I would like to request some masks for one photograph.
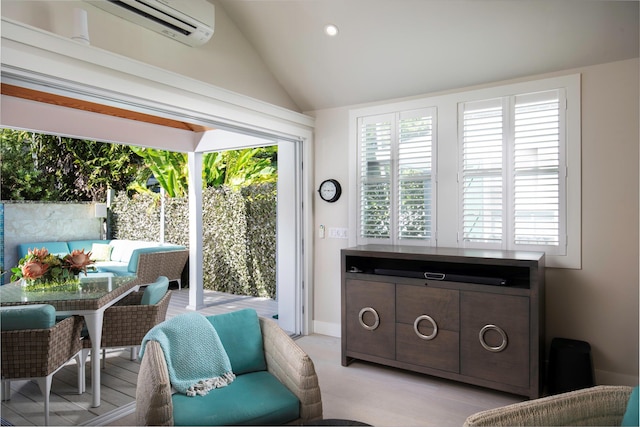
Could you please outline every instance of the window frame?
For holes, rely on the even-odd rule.
[[[437,209],[435,196],[437,175],[436,167],[437,151],[437,109],[430,107],[423,107],[416,109],[392,112],[358,117],[356,127],[358,134],[357,138],[356,151],[357,164],[356,168],[357,192],[355,192],[358,218],[356,231],[358,244],[382,244],[418,246],[435,246],[435,213]],[[407,117],[415,116],[421,114],[430,118],[431,127],[430,142],[431,162],[428,176],[431,195],[429,221],[430,225],[429,234],[426,238],[414,238],[402,237],[399,229],[401,212],[400,203],[400,183],[407,180],[400,175],[401,151],[401,123]],[[364,237],[360,234],[362,230],[360,222],[362,206],[361,185],[363,181],[362,170],[362,141],[361,137],[363,126],[370,125],[378,120],[382,123],[389,123],[389,165],[390,177],[388,181],[391,194],[389,198],[389,237],[385,238]],[[373,179],[382,183],[388,182],[383,179]]]
[[[566,115],[566,99],[564,87],[531,93],[522,93],[491,99],[462,103],[458,105],[458,126],[459,160],[458,165],[460,225],[458,230],[462,247],[469,248],[533,251],[543,251],[548,255],[566,255],[566,213],[566,193],[565,189],[566,181],[566,137],[565,127]],[[543,100],[548,103],[550,98],[557,99],[558,119],[557,155],[558,167],[552,170],[557,180],[558,202],[557,208],[559,212],[557,223],[545,223],[558,226],[557,245],[552,245],[517,243],[516,238],[517,210],[516,200],[519,194],[516,185],[517,178],[524,175],[516,171],[517,159],[516,155],[518,143],[517,132],[518,114],[518,98]],[[487,230],[481,227],[481,234],[485,237],[467,237],[464,232],[468,225],[465,218],[465,189],[468,176],[477,176],[481,178],[500,177],[489,182],[499,183],[500,195],[501,224],[499,231],[500,238],[493,242],[488,242]],[[480,169],[476,171],[465,168],[466,147],[473,151],[472,141],[466,146],[466,133],[467,125],[472,125],[476,121],[476,132],[468,136],[479,144],[493,143],[494,152],[498,152],[496,142],[499,141],[500,154],[492,158],[492,166],[498,171],[491,174],[489,169]],[[488,122],[479,122],[473,117],[468,124],[465,113],[469,112],[476,115],[494,109],[493,117],[501,117],[493,122],[499,125],[494,127],[492,135],[500,136],[487,141],[486,136]],[[487,156],[469,157],[476,164],[486,163]],[[485,213],[485,209],[476,212],[476,216]],[[532,169],[539,173],[542,169]],[[499,134],[494,132],[499,129]]]
[[[429,107],[436,108],[436,121],[434,185],[433,191],[435,209],[432,215],[434,247],[463,247],[459,234],[459,204],[458,167],[459,155],[458,132],[458,105],[462,103],[536,92],[560,88],[564,89],[566,102],[565,123],[565,196],[561,202],[565,202],[566,228],[566,253],[562,255],[546,254],[546,267],[581,269],[581,74],[569,74],[555,77],[536,79],[525,79],[513,82],[498,83],[478,88],[464,88],[439,95],[415,97],[374,104],[349,110],[349,173],[351,194],[359,194],[357,175],[358,153],[358,117],[399,112]],[[359,230],[357,196],[349,199],[349,227],[353,230]],[[350,245],[374,242],[358,242],[357,237],[358,231],[350,234]]]

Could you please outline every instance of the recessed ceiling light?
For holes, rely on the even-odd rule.
[[[333,36],[332,37],[337,35],[339,31],[337,26],[333,24],[326,24],[324,28],[325,33],[329,36]]]

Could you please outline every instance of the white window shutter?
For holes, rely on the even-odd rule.
[[[564,234],[564,225],[561,216],[561,196],[564,186],[563,149],[564,143],[560,123],[560,91],[555,90],[515,96],[513,150],[513,242],[517,245],[560,246],[563,242],[560,236]]]
[[[365,241],[371,239],[377,240],[384,239],[391,239],[392,174],[392,162],[391,153],[394,129],[393,122],[393,115],[380,115],[360,118],[358,127],[359,131],[358,139],[359,143],[358,157],[359,161],[358,175],[359,183],[359,227],[360,239]]]
[[[510,249],[544,250],[553,253],[561,253],[564,249],[565,222],[564,217],[564,139],[562,109],[564,99],[559,89],[496,99],[463,103],[460,107],[460,136],[461,166],[460,177],[462,222],[461,231],[464,246],[475,247],[492,247]]]
[[[397,157],[398,163],[397,201],[398,205],[397,237],[399,241],[416,240],[430,240],[432,236],[433,209],[433,171],[434,147],[433,143],[435,120],[433,108],[400,113],[399,120]]]
[[[478,246],[488,245],[493,246],[502,244],[503,238],[504,198],[503,180],[504,134],[504,111],[501,99],[463,103],[460,107],[460,140],[461,166],[460,181],[461,195],[462,235],[463,245]]]

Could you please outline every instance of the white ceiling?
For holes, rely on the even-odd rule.
[[[253,46],[279,82],[303,112],[415,95],[630,58],[639,56],[639,1],[587,0],[217,0]],[[334,39],[324,35],[323,28],[326,23],[336,24],[341,32]]]

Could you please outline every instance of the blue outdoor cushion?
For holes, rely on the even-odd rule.
[[[640,395],[639,388],[637,385],[633,390],[628,401],[626,411],[623,417],[621,426],[640,426],[640,420],[639,405]]]
[[[145,289],[140,303],[142,305],[154,305],[158,303],[164,296],[168,290],[169,282],[167,276],[159,276],[157,280],[153,283],[148,285]]]
[[[92,250],[94,244],[104,244],[108,245],[111,240],[90,239],[92,240],[80,240],[68,241],[67,244],[70,252],[74,250],[84,250],[86,254]]]
[[[97,268],[98,272],[108,273],[112,273],[116,276],[135,276],[136,274],[129,271],[126,266],[122,266],[106,265],[100,264]]]
[[[179,425],[283,425],[299,417],[299,407],[300,403],[296,396],[267,371],[262,371],[237,376],[235,380],[228,386],[211,390],[207,395],[190,397],[182,394],[176,394],[172,395],[174,424]]]
[[[18,244],[18,255],[20,259],[26,256],[29,250],[37,249],[46,248],[49,253],[54,255],[63,256],[70,253],[69,246],[68,248],[67,242],[61,241],[55,242],[48,242],[30,243]]]
[[[9,306],[0,307],[0,320],[1,330],[5,331],[12,330],[41,329],[48,329],[55,325],[56,319],[56,310],[52,305],[44,304],[35,304],[31,305]]]
[[[258,317],[256,311],[252,309],[244,309],[228,313],[210,316],[207,317],[216,330],[231,362],[233,372],[238,375],[250,372],[263,371],[267,369],[264,354],[262,334]]]

